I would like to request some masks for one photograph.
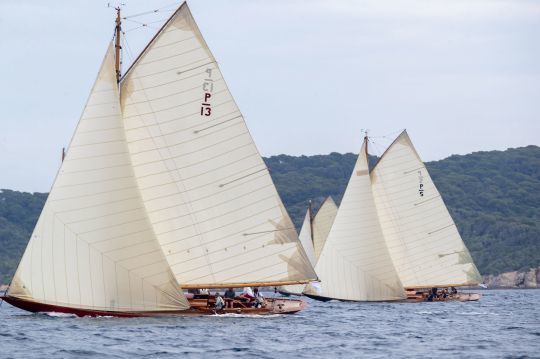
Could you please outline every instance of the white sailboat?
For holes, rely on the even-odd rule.
[[[66,312],[81,315],[113,315],[117,316],[214,314],[211,296],[204,300],[187,298],[182,289],[197,288],[219,288],[300,284],[316,280],[316,276],[241,114],[225,83],[223,77],[185,2],[169,19],[121,79],[119,64],[120,8],[117,15],[116,47],[111,41],[80,120],[41,214],[4,300],[25,310]],[[302,300],[269,299],[265,308],[252,308],[239,302],[224,311],[261,314],[299,311],[305,306]]]
[[[374,197],[378,215],[387,245],[395,267],[405,288],[412,290],[436,287],[468,286],[480,284],[482,279],[472,259],[442,198],[414,147],[406,131],[403,131],[384,153],[371,171],[371,179]]]
[[[337,212],[337,206],[330,196],[324,200],[314,217],[312,213],[311,200],[304,219],[299,236],[300,240],[312,266],[315,266],[322,248],[323,247]],[[294,295],[301,296],[306,285],[296,285],[282,286],[277,289],[282,295]]]
[[[386,246],[382,230],[379,223],[372,192],[368,166],[367,147],[367,138],[366,136],[338,211],[316,265],[315,270],[321,282],[307,284],[303,294],[316,299],[325,300],[336,299],[350,301],[380,301],[403,300],[406,296]]]
[[[312,228],[313,226],[313,242],[315,258],[317,259],[319,258],[333,223],[337,214],[338,208],[331,196],[328,196],[323,202],[320,207],[313,219]]]
[[[407,134],[404,130],[384,153],[370,173],[368,169],[367,158],[367,136],[329,235],[315,269],[322,283],[306,284],[305,295],[322,300],[334,299],[360,301],[405,299],[403,289],[407,290],[408,299],[412,301],[434,300],[426,289],[476,285],[481,282],[481,277],[450,215],[425,166],[416,152]],[[440,300],[478,300],[480,295],[466,293],[452,294]],[[376,279],[367,284],[365,279],[368,269]],[[382,292],[383,284],[394,290],[390,294]]]

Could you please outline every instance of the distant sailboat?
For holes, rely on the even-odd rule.
[[[333,299],[363,301],[405,299],[405,289],[409,301],[427,300],[430,288],[478,285],[481,281],[481,277],[473,262],[441,197],[405,130],[385,152],[372,170],[368,172],[367,157],[368,141],[366,137],[341,205],[315,269],[322,283],[306,284],[305,295],[322,300]],[[478,300],[480,295],[472,293],[449,294],[440,300]]]
[[[333,223],[337,214],[338,208],[331,196],[328,196],[323,202],[320,207],[313,219],[312,227],[313,237],[313,242],[315,258],[318,259],[323,248]]]
[[[28,311],[53,311],[87,315],[140,316],[153,315],[198,315],[215,313],[210,296],[203,300],[185,296],[183,289],[281,285],[306,283],[317,279],[312,267],[241,114],[230,93],[215,61],[185,3],[169,19],[121,80],[119,65],[120,12],[118,8],[116,43],[109,46],[90,96],[45,205],[9,288],[3,300]],[[265,308],[253,308],[239,304],[222,312],[265,314],[299,311],[305,306],[303,300],[269,299]]]
[[[390,255],[404,287],[411,290],[438,287],[450,287],[478,285],[482,279],[447,209],[424,164],[417,153],[406,131],[403,131],[384,153],[371,171],[371,181],[378,215]]]
[[[372,192],[368,166],[367,147],[367,136],[363,144],[336,216],[315,267],[316,272],[321,282],[308,284],[304,292],[308,296],[316,299],[325,300],[335,299],[351,301],[380,301],[403,300],[406,296],[386,246],[382,230],[379,223]]]
[[[312,213],[311,202],[304,218],[299,237],[312,266],[315,266],[321,251],[337,212],[337,206],[330,196],[324,200],[314,217]],[[294,295],[301,296],[306,285],[291,285],[278,287],[278,291],[282,294],[287,295]]]

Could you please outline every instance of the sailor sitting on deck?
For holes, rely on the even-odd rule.
[[[249,302],[255,298],[254,294],[251,288],[249,287],[244,287],[243,291],[240,295],[239,297],[243,299],[244,301]]]
[[[234,300],[236,296],[235,292],[233,288],[229,288],[225,293],[224,296],[226,304],[227,307],[232,308],[233,308]]]
[[[223,310],[223,309],[225,306],[225,302],[223,298],[218,291],[217,293],[216,291],[215,298],[215,303],[214,308],[217,310]]]
[[[259,308],[263,307],[266,305],[265,300],[262,294],[260,293],[258,288],[255,288],[253,292],[254,292],[254,307]]]

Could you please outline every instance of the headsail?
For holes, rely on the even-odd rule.
[[[106,55],[86,106],[40,217],[9,289],[9,296],[52,305],[100,311],[155,311],[188,309],[189,305],[169,268],[146,215],[133,173],[122,121],[117,83],[115,76],[113,48],[111,43]]]
[[[407,133],[404,130],[382,156],[371,173],[373,192],[381,224],[389,250],[403,285],[408,288],[471,285],[481,282],[481,277],[472,260],[446,207],[425,166],[418,155]]]
[[[313,220],[313,238],[315,257],[318,259],[331,228],[337,213],[338,207],[330,196],[324,200],[316,214]]]
[[[239,110],[227,87],[217,64],[196,25],[185,2],[173,15],[127,73],[122,83],[122,106],[125,126],[136,177],[151,223],[176,278],[183,287],[217,287],[303,283],[317,278],[299,241],[294,227],[281,201],[266,167],[256,147]]]
[[[405,294],[387,249],[379,223],[372,194],[368,168],[366,142],[365,140],[331,229],[315,268],[322,283],[308,284],[304,293],[315,296],[346,300],[367,301],[398,300],[405,298]]]

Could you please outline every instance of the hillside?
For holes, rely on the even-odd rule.
[[[530,146],[504,151],[478,152],[462,156],[455,155],[443,160],[427,163],[428,168],[452,214],[463,237],[480,271],[484,274],[497,274],[503,272],[526,269],[540,266],[540,147]],[[316,209],[326,196],[330,195],[339,203],[356,159],[356,155],[350,153],[344,154],[332,153],[328,155],[304,156],[298,157],[283,155],[269,157],[266,161],[279,192],[297,227],[304,216],[308,200],[313,200]],[[21,256],[47,195],[39,193],[32,194],[6,190],[0,191],[0,283],[8,282]],[[372,163],[376,158],[369,158]]]

